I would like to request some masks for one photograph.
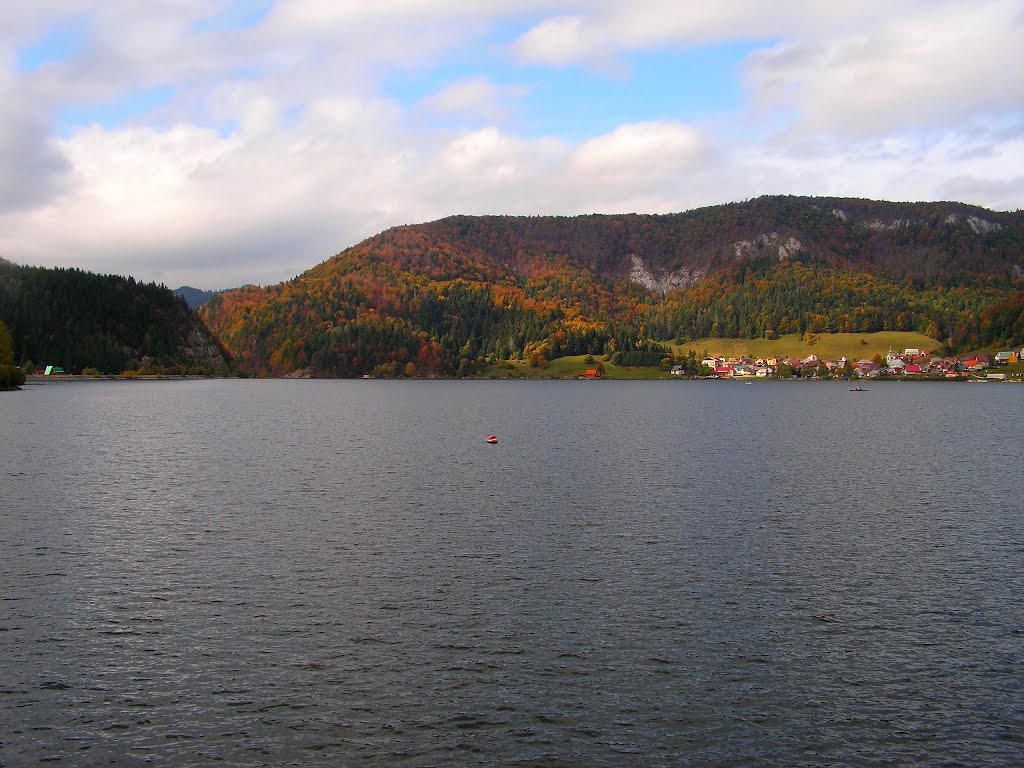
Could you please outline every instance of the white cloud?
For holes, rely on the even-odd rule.
[[[607,68],[609,61],[626,52],[673,46],[698,46],[741,40],[775,41],[752,55],[746,70],[753,102],[766,110],[784,108],[795,110],[805,128],[858,135],[952,124],[978,114],[1020,111],[1024,96],[1024,15],[1014,0],[990,0],[968,4],[946,0],[911,0],[897,4],[874,0],[852,4],[819,3],[814,0],[782,0],[770,4],[753,0],[721,0],[715,3],[664,3],[657,0],[634,0],[630,3],[594,2],[578,13],[550,17],[538,22],[513,43],[512,52],[525,62],[558,66],[579,63]]]
[[[358,110],[354,104],[321,105],[290,128],[228,136],[184,125],[165,130],[92,128],[76,133],[59,145],[71,166],[71,184],[51,202],[28,211],[0,213],[0,253],[19,262],[69,265],[132,274],[142,278],[212,287],[287,279],[352,243],[392,225],[428,220],[456,213],[508,213],[665,212],[770,193],[829,194],[898,199],[964,198],[971,202],[1015,208],[1023,191],[1024,144],[1013,137],[977,143],[989,156],[965,156],[963,138],[949,133],[934,143],[894,140],[848,144],[729,144],[690,125],[671,123],[634,124],[575,145],[553,138],[526,139],[491,128],[457,134],[445,140],[406,134],[396,128],[393,106],[385,103]]]
[[[332,253],[356,235],[366,236],[377,230],[375,202],[387,205],[387,190],[404,182],[394,171],[402,165],[402,154],[378,140],[390,134],[391,106],[366,104],[357,112],[355,105],[321,102],[310,109],[306,120],[288,130],[274,128],[274,116],[264,116],[257,127],[225,138],[209,130],[180,124],[164,131],[145,127],[106,130],[98,126],[83,129],[59,144],[71,167],[70,182],[62,195],[26,214],[0,218],[0,250],[25,263],[102,263],[107,270],[132,273],[170,282],[186,281],[188,274],[203,274],[208,285],[232,284],[247,279],[264,281],[289,277]]]
[[[68,169],[67,163],[49,136],[49,120],[45,110],[38,105],[20,84],[0,75],[0,211],[30,208],[58,193]]]
[[[523,60],[559,65],[564,65],[570,62],[592,58],[604,35],[594,32],[585,40],[583,34],[584,19],[580,16],[559,16],[542,21],[522,35],[515,43],[514,50]]]
[[[77,266],[208,288],[282,280],[387,227],[458,213],[563,214],[630,211],[665,212],[773,193],[830,194],[895,199],[959,199],[1000,208],[1019,208],[1024,191],[1022,20],[1017,2],[997,0],[966,5],[948,0],[830,4],[807,0],[665,3],[658,0],[505,0],[484,4],[467,0],[382,0],[373,4],[311,0],[280,0],[263,22],[248,29],[194,31],[224,5],[198,0],[109,1],[14,0],[0,7],[0,254],[16,261]],[[594,130],[580,113],[573,139],[516,130],[551,66],[608,66],[626,52],[752,39],[771,40],[745,62],[750,104],[708,122],[624,117],[617,126]],[[155,112],[117,125],[74,128],[57,140],[52,134],[53,110],[62,103],[97,104],[158,85],[173,86],[174,98]],[[15,50],[39,38],[53,22],[79,15],[91,17],[91,37],[77,56],[20,76],[13,69]],[[447,56],[473,62],[421,101],[404,105],[380,94],[381,75],[429,69]],[[505,51],[487,33],[509,17],[530,28]],[[505,53],[530,66],[496,75],[484,65]],[[424,128],[455,116],[474,130]]]
[[[572,170],[596,180],[603,178],[622,184],[632,177],[660,177],[696,163],[707,150],[704,140],[692,126],[671,122],[653,122],[620,126],[610,133],[585,142],[575,151],[571,163]]]
[[[1020,170],[1024,165],[1024,138],[1004,138],[985,145],[985,158],[963,152],[967,142],[962,134],[949,132],[930,140],[902,137],[842,143],[828,139],[805,144],[752,144],[734,148],[730,166],[722,169],[722,178],[735,199],[771,192],[806,195],[828,195],[904,201],[956,200],[998,209],[1017,209],[1024,190],[1024,183]]]
[[[963,5],[932,12],[926,25],[918,18],[889,18],[875,28],[827,41],[786,43],[752,55],[747,76],[757,104],[765,109],[790,108],[797,111],[799,129],[857,137],[898,131],[962,125],[966,121],[1020,111],[1024,96],[1024,25],[1014,18],[1018,13],[1010,4],[997,3],[986,5]]]
[[[563,142],[553,138],[525,139],[509,135],[496,128],[491,127],[457,134],[428,154],[426,164],[417,178],[410,179],[408,204],[417,212],[410,220],[419,221],[457,213],[537,213],[547,209],[545,184],[564,163],[568,150]]]
[[[599,61],[624,52],[676,45],[692,46],[737,40],[764,40],[795,35],[802,38],[838,34],[845,30],[875,25],[883,19],[898,15],[917,18],[941,5],[952,5],[951,0],[907,0],[896,7],[882,0],[864,0],[858,3],[822,3],[817,0],[779,0],[769,3],[758,0],[719,0],[715,3],[697,2],[666,3],[661,0],[635,0],[625,3],[614,0],[599,0],[595,2],[577,3],[575,11],[549,17],[538,22],[517,39],[512,46],[514,53],[524,60],[536,63],[562,65],[569,63]]]
[[[523,97],[529,91],[526,87],[515,85],[498,85],[485,76],[474,76],[452,82],[439,92],[424,99],[424,106],[435,112],[463,117],[478,118],[493,122],[503,122],[511,112],[507,102]]]

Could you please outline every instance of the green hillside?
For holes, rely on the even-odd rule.
[[[867,334],[827,333],[816,334],[813,344],[808,344],[803,335],[789,334],[775,340],[755,339],[702,338],[680,345],[674,345],[674,352],[683,353],[691,349],[714,356],[735,357],[745,356],[766,358],[771,357],[804,359],[812,353],[819,358],[834,360],[844,356],[852,360],[872,357],[876,354],[884,355],[891,349],[901,353],[908,348],[932,351],[942,348],[942,343],[917,332],[903,332],[888,331]]]
[[[313,376],[459,376],[480,374],[497,360],[546,361],[575,356],[621,353],[632,364],[650,363],[665,339],[685,348],[707,338],[771,340],[793,336],[847,334],[855,345],[867,334],[900,333],[928,339],[929,347],[962,348],[1016,337],[1022,325],[1014,299],[1024,288],[1024,214],[988,211],[959,203],[894,203],[832,198],[772,197],[665,216],[493,217],[458,216],[426,224],[394,228],[348,249],[286,283],[264,288],[249,286],[217,295],[198,312],[244,370],[257,375],[276,376],[299,372]],[[839,350],[852,357],[861,350],[856,346]]]

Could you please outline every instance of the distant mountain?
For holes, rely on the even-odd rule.
[[[8,262],[0,265],[0,318],[11,331],[16,361],[58,365],[71,374],[88,367],[107,374],[139,369],[155,372],[198,373],[225,373],[229,357],[209,331],[181,299],[164,286],[136,282],[134,278],[95,274],[75,269],[54,269],[16,266]]]
[[[630,352],[631,358],[655,357],[663,350],[657,342],[713,336],[765,337],[797,332],[919,331],[953,345],[985,342],[982,312],[1024,289],[1024,213],[996,212],[956,202],[896,203],[841,198],[767,197],[668,215],[596,215],[567,217],[456,216],[429,223],[393,228],[342,252],[287,283],[261,288],[250,286],[221,294],[200,308],[200,314],[244,368],[256,374],[346,376],[364,373],[426,375],[470,374],[487,360],[513,357],[547,359],[568,354]]]
[[[182,286],[173,290],[173,293],[184,298],[190,309],[195,310],[215,296],[223,291],[204,290],[188,286]]]

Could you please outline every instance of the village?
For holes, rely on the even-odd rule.
[[[958,357],[943,357],[924,350],[909,348],[898,354],[890,348],[886,356],[877,355],[870,359],[850,360],[845,355],[836,360],[824,360],[812,353],[805,358],[755,357],[726,358],[721,356],[707,356],[701,362],[707,378],[731,379],[736,378],[787,378],[797,376],[804,378],[827,378],[834,377],[872,379],[880,377],[946,379],[961,379],[973,381],[1004,381],[1009,379],[1008,374],[994,369],[1004,366],[1012,365],[1024,360],[1024,348],[1001,351],[991,357],[986,354],[975,354]],[[687,373],[682,365],[674,365],[669,372],[675,376],[683,376]]]

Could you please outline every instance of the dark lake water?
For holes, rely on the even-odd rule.
[[[47,384],[0,396],[0,764],[136,765],[585,766],[1004,766],[1024,764],[1024,385],[873,383],[865,394],[835,383],[603,382],[175,381]]]

